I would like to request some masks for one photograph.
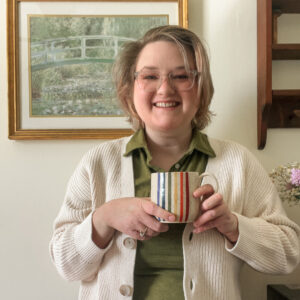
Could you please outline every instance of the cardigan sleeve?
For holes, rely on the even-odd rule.
[[[233,246],[226,240],[226,248],[229,252],[238,257],[255,269],[262,272],[273,274],[286,274],[292,272],[296,267],[299,262],[299,246],[300,228],[287,217],[276,189],[265,170],[257,161],[246,149],[244,153],[245,164],[244,177],[244,196],[242,210],[241,212],[234,212],[238,219],[239,225],[239,237],[237,243]]]
[[[64,201],[59,213],[54,222],[54,233],[50,245],[50,254],[53,262],[61,276],[66,279],[71,281],[78,280],[88,280],[95,277],[99,269],[103,257],[112,245],[112,240],[105,249],[101,249],[96,246],[92,240],[92,217],[93,209],[91,185],[93,181],[93,176],[91,176],[90,155],[86,154],[76,169],[68,184]]]

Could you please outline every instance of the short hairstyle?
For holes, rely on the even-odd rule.
[[[135,109],[133,101],[133,90],[135,78],[134,74],[136,70],[136,65],[140,54],[142,50],[147,44],[158,41],[166,41],[175,43],[183,56],[184,62],[187,69],[189,68],[187,56],[187,53],[191,54],[196,66],[197,71],[201,73],[197,81],[198,87],[198,91],[197,95],[200,99],[200,106],[194,117],[193,125],[199,129],[205,128],[210,122],[212,113],[209,109],[214,90],[209,65],[208,55],[202,43],[196,34],[189,30],[175,25],[167,25],[150,29],[143,37],[135,41],[131,41],[125,44],[118,56],[114,64],[112,72],[113,79],[116,87],[117,96],[125,113],[128,117],[128,121],[133,125],[134,129],[142,128],[143,124]]]

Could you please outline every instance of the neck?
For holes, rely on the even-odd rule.
[[[150,130],[145,129],[146,140],[148,148],[152,156],[152,160],[151,163],[156,166],[160,167],[168,171],[170,167],[180,159],[187,150],[189,146],[191,140],[192,134],[192,128],[187,129],[182,130],[181,129],[179,133],[177,130],[176,134],[171,132],[154,132]]]

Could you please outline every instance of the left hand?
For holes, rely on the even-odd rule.
[[[224,201],[222,195],[218,193],[214,193],[214,188],[210,185],[203,185],[193,192],[193,197],[198,198],[204,197],[200,207],[200,215],[193,223],[194,228],[193,233],[200,233],[210,229],[215,228],[229,240],[234,244],[237,240],[239,235],[238,226],[238,220],[236,216],[230,211],[227,205]]]

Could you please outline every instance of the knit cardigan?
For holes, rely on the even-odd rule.
[[[233,245],[215,229],[198,234],[192,234],[192,224],[186,225],[182,238],[184,265],[183,289],[186,300],[198,300],[241,299],[241,292],[239,284],[239,273],[244,262],[259,271],[272,274],[287,274],[295,268],[299,261],[299,242],[300,230],[298,226],[287,218],[276,190],[265,171],[249,151],[237,143],[208,139],[216,154],[216,158],[209,158],[206,171],[214,174],[219,182],[219,190],[230,210],[238,217],[239,231],[238,241]],[[129,137],[103,143],[89,151],[83,158],[69,181],[64,202],[54,224],[54,232],[50,245],[51,257],[60,275],[69,281],[81,281],[79,299],[106,300],[132,299],[134,284],[134,270],[137,241],[125,234],[116,231],[109,245],[104,249],[99,248],[92,242],[92,212],[105,202],[113,199],[125,197],[134,197],[134,180],[132,158],[123,156]]]

